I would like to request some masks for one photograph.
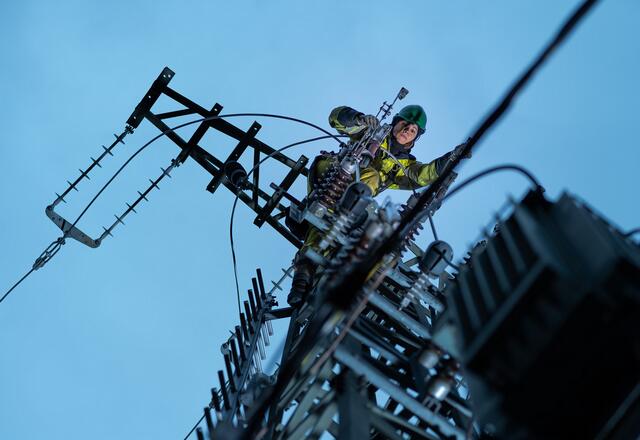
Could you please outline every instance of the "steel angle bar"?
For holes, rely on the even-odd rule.
[[[327,432],[332,436],[337,439],[339,430],[339,425],[333,419],[331,420],[326,432]]]
[[[196,113],[197,112],[191,109],[181,109],[183,110],[172,111],[160,113],[157,113],[156,116],[160,119],[168,119],[178,117],[191,115]]]
[[[401,438],[396,431],[391,425],[395,425],[401,430],[408,433],[412,439],[439,440],[439,437],[429,433],[423,429],[392,413],[376,406],[371,406],[372,423],[377,429],[381,428],[385,430],[384,434],[392,438]],[[396,437],[389,436],[388,433],[390,430]]]
[[[215,175],[223,166],[224,163],[198,145],[190,146],[187,141],[180,136],[154,114],[150,112],[146,117],[146,118],[172,141],[180,148],[184,151],[188,150],[191,157],[208,172],[212,175]]]
[[[168,85],[175,73],[167,67],[165,67],[154,82],[142,99],[136,106],[133,112],[127,120],[127,124],[136,129],[139,125],[149,113],[151,109],[158,99],[160,95],[168,89]]]
[[[323,398],[312,407],[301,422],[294,426],[287,424],[283,432],[286,438],[290,438],[295,439],[304,438],[304,434],[309,430],[313,430],[320,425],[327,424],[324,427],[325,431],[328,426],[327,422],[330,421],[333,416],[337,412],[338,406],[335,400],[335,391],[332,390],[323,396]]]
[[[146,118],[161,131],[166,133],[166,136],[183,150],[189,150],[189,155],[202,167],[213,176],[218,175],[222,170],[224,163],[198,145],[193,146],[189,146],[188,142],[174,132],[161,120],[156,115],[149,113]],[[286,239],[297,248],[302,247],[302,242],[287,228],[277,220],[270,216],[264,220],[269,224]],[[252,197],[243,191],[235,187],[229,182],[221,182],[244,203],[257,213],[260,209],[258,205],[254,203]],[[266,201],[271,199],[271,196],[258,188],[256,188],[260,197]],[[273,208],[282,211],[287,208],[279,203]],[[249,186],[249,190],[253,191],[253,186]],[[296,163],[291,161],[294,165]]]
[[[379,433],[383,435],[385,439],[394,440],[404,440],[401,435],[397,433],[395,429],[375,411],[375,407],[371,409],[370,418],[372,427]]]
[[[405,313],[400,311],[396,308],[386,299],[377,293],[373,293],[369,299],[369,303],[385,313],[388,316],[399,323],[407,329],[419,336],[430,341],[431,337],[430,331],[423,325],[417,321],[411,318]]]
[[[320,400],[330,391],[322,389],[323,381],[315,381],[311,386],[304,394],[301,399],[299,394],[296,399],[299,401],[293,413],[287,423],[288,425],[295,426],[299,423],[310,410],[314,404],[315,399]]]
[[[417,257],[421,257],[425,253],[424,252],[412,239],[409,243],[408,249]]]
[[[296,321],[296,317],[298,312],[295,308],[292,312],[291,318],[289,324],[281,357],[280,365],[284,364],[288,358],[290,352],[291,342],[295,335],[299,333],[299,326]],[[280,421],[282,417],[283,407],[281,404],[282,398],[278,399],[274,399],[269,408],[268,414],[267,425],[269,428],[269,434],[267,438],[272,437],[276,426]],[[283,277],[269,293],[270,296],[275,290],[279,283],[288,275],[288,269],[283,276]],[[262,278],[260,273],[259,277],[259,281],[262,282]]]
[[[261,124],[254,122],[247,132],[242,132],[245,134],[238,141],[238,143],[224,162],[225,164],[237,161],[249,146],[261,128]],[[223,179],[224,170],[222,168],[219,173],[211,180],[207,187],[207,191],[214,193]],[[254,194],[257,189],[257,185],[254,190]],[[254,200],[258,198],[255,196]]]
[[[225,120],[220,118],[206,121],[210,127],[228,136],[240,141],[246,132]],[[205,108],[199,105],[182,95],[178,92],[167,86],[163,91],[165,95],[187,108],[192,110],[203,117],[207,117],[209,113]],[[266,155],[274,154],[272,157],[287,166],[292,168],[296,162],[268,145],[257,139],[253,139],[248,146],[259,149],[260,152]],[[309,170],[305,169],[301,173],[307,176]]]
[[[282,396],[280,400],[281,406],[284,407],[283,403],[288,403],[299,397],[304,392],[304,388],[311,386],[311,383],[317,382],[321,384],[323,382],[330,379],[334,374],[332,370],[333,364],[326,363],[325,365],[316,376],[313,381],[304,374],[300,375],[296,380],[290,382],[290,383],[280,396]]]
[[[386,346],[386,341],[373,339],[357,329],[353,327],[349,329],[349,335],[362,344],[378,352],[383,357],[392,363],[407,362],[407,358],[392,347]]]
[[[276,309],[272,310],[266,314],[266,317],[267,323],[272,320],[287,318],[292,316],[293,308],[291,307],[283,307],[285,308]],[[272,335],[272,329],[270,332],[271,332]]]
[[[182,164],[190,155],[192,149],[196,147],[200,141],[204,136],[210,126],[206,122],[208,121],[202,121],[197,128],[187,143],[187,148],[185,148],[181,151],[176,160],[178,164]],[[209,113],[207,117],[215,117],[219,115],[223,108],[220,104],[216,103],[212,108]]]
[[[423,343],[421,340],[417,340],[417,336],[412,334],[411,338],[399,332],[386,327],[382,324],[367,318],[360,318],[359,322],[356,323],[356,327],[366,329],[367,331],[384,340],[388,340],[390,344],[403,346],[406,349],[419,350]]]
[[[253,157],[253,168],[252,166],[253,172],[253,184],[254,188],[259,188],[260,170],[260,151],[258,148],[254,148]],[[254,190],[252,195],[254,203],[258,204],[258,193]]]
[[[453,397],[452,393],[443,400],[449,405],[467,418],[472,418],[473,414],[470,408],[465,405],[465,404],[454,397]]]
[[[358,389],[358,379],[352,370],[346,369],[337,377],[336,386],[338,397],[338,415],[339,421],[338,440],[352,440],[365,439],[369,437],[370,427],[370,422],[369,411],[367,407],[367,402]]]
[[[336,414],[338,410],[338,404],[334,401],[328,403],[317,419],[314,427],[310,435],[311,438],[319,438],[322,433],[327,432],[329,428],[333,422],[333,418]]]
[[[431,314],[430,309],[426,308],[416,300],[411,305],[420,323],[431,332],[432,321],[436,318]]]
[[[385,364],[385,362],[374,358],[368,355],[363,355],[358,358],[363,362],[367,363],[370,367],[375,369],[388,378],[404,388],[413,389],[413,377],[406,372],[402,372],[397,366],[390,366]],[[404,370],[409,371],[408,367]]]
[[[339,346],[335,351],[334,356],[338,361],[359,374],[363,375],[372,384],[385,391],[391,397],[442,434],[461,440],[466,439],[466,433],[458,427],[450,425],[447,420],[424,407],[422,404],[411,397],[405,391],[391,383],[387,378],[352,354],[347,350]]]
[[[255,226],[261,227],[269,216],[271,216],[271,212],[275,209],[284,195],[305,168],[308,158],[303,155],[298,160],[293,167],[292,167],[276,190],[273,195],[262,208],[258,211],[258,215],[254,221]]]

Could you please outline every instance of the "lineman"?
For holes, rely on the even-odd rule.
[[[427,119],[424,109],[418,105],[410,105],[401,109],[392,120],[392,131],[382,143],[372,163],[360,171],[360,180],[370,188],[374,196],[386,189],[408,189],[424,187],[437,179],[452,154],[460,152],[464,144],[426,164],[418,161],[411,153],[417,139],[425,132]],[[319,231],[311,226],[304,243],[295,260],[295,270],[292,283],[292,288],[287,300],[289,304],[295,307],[301,304],[311,285],[315,268],[314,264],[303,256],[306,248],[316,246],[319,240]],[[348,135],[352,141],[359,139],[369,128],[374,129],[380,124],[375,116],[364,114],[347,106],[336,107],[330,114],[328,123],[340,133]],[[309,188],[310,192],[335,159],[329,154],[317,156],[312,165],[309,180]],[[386,152],[390,152],[396,160],[392,159]]]

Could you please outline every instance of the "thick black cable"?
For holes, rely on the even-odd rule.
[[[201,118],[177,125],[162,132],[150,140],[131,155],[90,201],[63,235],[57,239],[59,245],[49,256],[45,263],[53,257],[59,250],[65,239],[80,220],[97,199],[128,164],[139,154],[158,139],[181,128],[194,124],[206,121],[236,117],[264,117],[288,120],[315,128],[327,134],[326,138],[334,138],[337,142],[341,143],[340,136],[334,135],[316,124],[296,118],[277,114],[259,113],[235,113],[237,114],[220,115]],[[0,300],[0,303],[19,285],[33,272],[38,268],[32,266],[32,269],[28,272],[5,293]]]
[[[626,236],[624,237],[629,237],[629,238],[634,235],[640,233],[640,227],[638,228],[636,228],[629,231],[622,235]]]
[[[522,89],[542,64],[575,27],[580,20],[591,8],[597,0],[585,0],[569,18],[544,50],[508,91],[503,99],[481,123],[467,143],[463,151],[445,170],[438,178],[421,196],[415,208],[411,209],[401,221],[399,226],[381,246],[373,251],[371,257],[354,267],[350,274],[334,286],[335,294],[339,291],[345,292],[344,287],[362,286],[372,268],[382,257],[396,249],[403,233],[411,226],[445,181],[464,157],[469,155],[473,147],[494,124],[499,120],[510,105],[513,99]],[[309,324],[308,329],[301,342],[299,348],[282,366],[275,384],[265,392],[260,402],[252,412],[241,438],[246,439],[254,438],[263,417],[269,407],[272,400],[283,391],[289,380],[297,374],[300,362],[304,359],[313,345],[307,347],[302,343],[314,341],[320,336],[323,326],[323,322],[329,318],[330,312],[323,306]]]
[[[528,170],[521,166],[514,164],[503,164],[488,168],[473,175],[461,182],[449,191],[442,200],[443,202],[451,197],[470,184],[486,176],[501,171],[514,171],[518,172],[527,178],[535,189],[543,189],[538,180]]]
[[[233,225],[235,212],[238,200],[239,200],[239,195],[237,193],[231,210],[229,231],[233,265],[237,299],[238,311],[240,315],[241,311],[241,303],[239,285],[239,281],[237,271],[237,263],[233,233]],[[247,174],[247,178],[265,161],[269,159],[278,153],[293,147],[308,143],[333,137],[349,137],[346,135],[332,135],[328,136],[322,136],[308,139],[290,144],[278,149],[260,160]]]

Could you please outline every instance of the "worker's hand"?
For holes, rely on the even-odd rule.
[[[362,115],[357,118],[358,125],[363,125],[368,127],[372,129],[374,129],[378,127],[379,123],[378,119],[373,115]]]
[[[455,156],[459,156],[464,153],[463,152],[466,146],[468,141],[464,143],[459,145],[454,148],[453,152]],[[463,159],[467,159],[472,157],[472,154],[470,150],[464,157],[463,155]]]

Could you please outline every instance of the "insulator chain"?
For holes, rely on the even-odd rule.
[[[376,220],[363,229],[362,233],[356,236],[349,237],[344,245],[340,249],[333,260],[331,265],[327,269],[327,275],[330,276],[343,268],[354,264],[367,256],[372,242],[380,238],[384,231],[384,227],[380,222]]]
[[[165,176],[171,178],[170,173],[177,165],[176,159],[172,159],[171,164],[166,169],[161,167],[162,172],[159,177],[154,180],[149,179],[150,184],[148,188],[143,192],[138,191],[139,196],[132,204],[126,203],[127,208],[120,216],[114,215],[116,219],[108,228],[103,227],[104,231],[100,237],[96,241],[99,243],[103,241],[107,236],[112,236],[113,229],[119,224],[125,225],[123,221],[131,212],[138,213],[135,209],[142,200],[148,201],[147,196],[153,189],[161,189],[158,185],[164,178]]]
[[[345,237],[350,229],[354,219],[347,213],[343,212],[336,215],[335,220],[334,220],[328,233],[324,236],[319,244],[319,249],[323,251],[330,247],[334,247],[336,243],[341,237]]]
[[[344,171],[337,161],[332,164],[330,169],[326,172],[318,186],[317,199],[320,203],[330,210],[335,209],[337,203],[352,180],[351,175]]]
[[[63,235],[57,239],[50,244],[35,261],[32,267],[34,271],[43,267],[59,250],[65,243],[65,239]]]
[[[423,216],[420,220],[415,223],[403,238],[402,243],[398,250],[398,255],[402,255],[407,249],[410,244],[420,232],[423,228],[422,223],[428,216]],[[404,217],[409,209],[409,204],[402,204],[399,213],[400,217]]]
[[[96,167],[103,167],[100,163],[107,155],[113,156],[112,150],[114,149],[116,145],[120,143],[125,144],[124,139],[128,134],[132,134],[134,131],[131,126],[127,125],[122,133],[118,135],[114,134],[116,140],[108,147],[102,146],[104,151],[101,154],[97,159],[91,158],[92,164],[85,170],[79,169],[81,175],[72,183],[67,180],[68,186],[66,190],[61,194],[55,193],[57,197],[50,206],[54,207],[60,203],[61,201],[66,203],[65,197],[68,195],[71,190],[79,191],[78,190],[77,186],[83,178],[90,180],[89,173]]]
[[[433,290],[434,288],[429,278],[429,276],[426,272],[422,272],[405,295],[401,302],[399,309],[401,310],[409,306],[409,304],[414,303],[419,300],[421,300],[438,313],[442,313],[444,310],[444,303],[435,295]]]

